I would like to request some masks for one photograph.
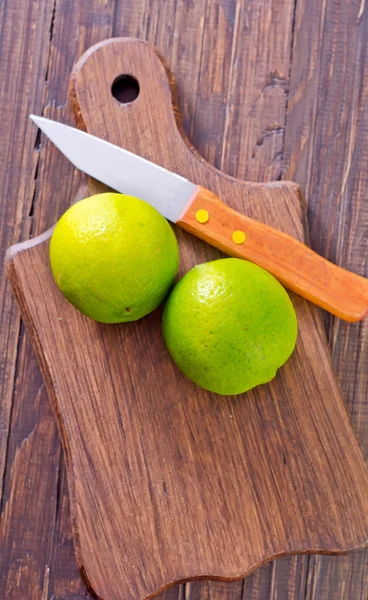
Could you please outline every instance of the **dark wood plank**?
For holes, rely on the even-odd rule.
[[[299,3],[296,25],[296,38],[299,42],[294,49],[295,61],[291,78],[286,150],[288,170],[285,176],[295,179],[306,189],[311,229],[311,243],[321,254],[357,273],[367,276],[367,235],[368,211],[364,193],[368,179],[366,167],[368,155],[366,136],[368,117],[366,109],[368,93],[366,82],[368,71],[368,50],[365,41],[368,34],[368,13],[365,9],[358,18],[362,6],[360,2],[343,3],[338,0],[328,0],[323,12],[320,2]],[[368,374],[364,367],[367,363],[367,320],[357,325],[349,325],[327,316],[327,322],[334,361],[354,424],[361,443],[364,455],[368,457],[368,438],[366,405]],[[315,52],[306,52],[305,41],[310,39],[308,27],[314,35],[311,42]],[[317,21],[321,24],[318,29],[311,25]],[[342,86],[339,76],[343,78]]]
[[[22,0],[4,0],[0,5],[0,99],[2,110],[0,129],[2,142],[0,146],[0,187],[2,194],[0,205],[0,261],[3,265],[5,252],[9,245],[21,239],[28,239],[30,231],[33,195],[35,184],[38,156],[36,133],[28,118],[29,112],[39,112],[42,107],[43,84],[47,67],[47,51],[49,43],[49,32],[52,16],[52,3],[41,0],[28,1],[26,7]],[[2,493],[2,483],[5,467],[14,382],[20,319],[6,278],[1,277],[0,282],[0,439],[0,504]]]
[[[48,558],[48,564],[50,568],[49,587],[47,598],[56,599],[72,598],[76,600],[84,598],[91,598],[81,577],[76,565],[74,546],[72,533],[70,525],[70,517],[69,496],[67,488],[66,475],[63,454],[60,464],[60,474],[58,484],[58,500],[56,508],[55,521],[55,528],[52,532],[52,540],[51,549]]]
[[[366,200],[368,152],[367,136],[368,124],[368,88],[366,84],[368,76],[368,12],[365,2],[332,0],[325,2],[302,0],[297,5],[295,28],[295,42],[291,75],[285,153],[287,168],[285,176],[293,179],[305,187],[309,208],[309,221],[313,248],[336,263],[362,275],[368,276],[367,253],[368,207]],[[358,325],[350,325],[327,316],[325,320],[332,351],[333,360],[353,424],[365,456],[368,457],[368,414],[367,409],[368,387],[368,319]],[[307,592],[307,600],[363,600],[368,597],[368,550],[354,553],[344,558],[314,557],[310,561]]]
[[[148,21],[150,14],[149,4],[153,0],[137,0],[133,3],[126,0],[118,0],[116,3],[116,7],[113,25],[113,37],[129,37],[146,39],[146,34]]]
[[[22,598],[38,599],[47,597],[50,573],[48,556],[55,517],[58,473],[60,455],[59,438],[54,419],[41,375],[23,327],[18,358],[18,371],[16,381],[8,447],[7,460],[8,467],[4,483],[3,510],[0,523],[0,588],[4,593],[5,600],[18,600]],[[50,445],[53,451],[49,457]]]
[[[220,1],[206,3],[202,14],[203,24],[202,44],[198,48],[198,56],[194,59],[198,65],[198,73],[195,80],[194,99],[190,130],[190,139],[202,156],[216,167],[220,168],[224,149],[224,131],[230,91],[229,83],[233,74],[235,55],[241,21],[242,10],[236,0],[230,0],[226,2]]]
[[[313,556],[310,558],[308,575],[308,581],[306,589],[306,600],[366,600],[368,596],[368,567],[367,550],[360,550],[352,553],[346,556],[335,557],[333,561],[329,556],[324,558]]]
[[[310,557],[291,556],[282,558],[266,565],[261,569],[256,570],[251,576],[245,579],[242,600],[275,600],[304,600],[307,576],[307,568]]]
[[[56,430],[43,382],[23,327],[19,336],[20,319],[5,278],[0,279],[0,503],[1,507],[0,536],[0,587],[2,596],[9,599],[25,597],[35,599],[47,593],[49,572],[46,566],[49,534],[48,523],[53,523],[59,453],[58,449],[42,469],[44,457],[48,450],[47,439],[58,445]],[[53,3],[36,0],[27,2],[12,0],[2,2],[0,8],[0,98],[2,109],[0,128],[2,142],[0,150],[2,200],[0,204],[0,259],[3,264],[6,247],[15,240],[29,238],[32,224],[33,202],[36,186],[39,151],[36,133],[28,117],[29,113],[42,111],[43,87],[47,70]]]
[[[159,49],[167,60],[171,69],[175,76],[179,97],[180,112],[185,130],[193,143],[194,123],[201,75],[203,71],[201,58],[203,53],[204,39],[209,33],[207,29],[207,12],[210,4],[214,7],[218,6],[218,1],[208,0],[189,1],[177,0],[175,11],[175,27],[171,44],[161,33],[158,37],[162,44]]]
[[[112,35],[115,0],[107,0],[102,5],[100,0],[94,0],[87,4],[81,1],[77,2],[73,0],[56,0],[52,41],[50,46],[48,75],[45,90],[43,116],[67,122],[74,123],[68,99],[68,89],[70,74],[74,64],[88,47]],[[44,140],[40,152],[38,178],[42,183],[37,190],[34,203],[34,234],[40,233],[50,228],[74,200],[80,181],[80,174],[60,154],[50,142]],[[59,185],[53,174],[58,173],[65,184]]]
[[[242,598],[243,580],[230,582],[212,581],[207,581],[187,583],[185,587],[185,600],[220,600],[224,599],[229,600],[239,600]]]
[[[293,30],[294,0],[266,0],[262,2],[254,0],[240,4],[239,24],[234,37],[227,95],[226,117],[223,132],[223,154],[218,165],[226,172],[248,180],[263,181],[276,180],[280,178],[283,161],[283,145],[286,117],[288,74],[290,67]]]

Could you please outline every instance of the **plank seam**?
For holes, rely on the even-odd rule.
[[[285,116],[283,132],[282,157],[284,157],[285,143],[286,134],[287,128],[289,105],[290,91],[290,86],[292,70],[293,59],[294,51],[295,33],[296,25],[296,19],[298,0],[294,0],[293,16],[292,23],[292,29],[290,47],[290,55],[288,77],[288,82],[287,87],[285,86],[286,99],[285,110]],[[281,169],[280,168],[280,173],[277,179],[282,180],[285,170],[285,165],[284,163]]]
[[[8,468],[8,461],[7,461],[9,449],[10,441],[10,435],[12,419],[14,407],[14,399],[11,403],[9,418],[9,427],[7,433],[5,456],[4,466],[4,470],[2,476],[1,486],[0,505],[0,517],[3,513],[4,495],[5,488],[5,484]],[[20,358],[19,354],[21,342],[24,335],[24,324],[22,319],[19,319],[18,336],[16,352],[16,359],[13,379],[12,386],[12,399],[14,396],[16,380],[18,375],[19,362]]]

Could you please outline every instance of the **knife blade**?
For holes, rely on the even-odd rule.
[[[136,196],[148,202],[166,218],[193,234],[232,256],[252,261],[270,272],[286,287],[341,318],[350,321],[359,321],[368,314],[368,280],[331,263],[294,238],[269,226],[254,220],[233,210],[220,200],[213,192],[139,156],[85,132],[43,117],[31,115],[33,121],[75,167],[121,193]]]

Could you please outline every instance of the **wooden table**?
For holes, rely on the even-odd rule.
[[[2,194],[0,226],[2,260],[7,246],[37,234],[52,225],[70,203],[80,182],[80,175],[48,144],[42,147],[28,116],[32,111],[64,122],[72,119],[67,103],[68,77],[74,62],[89,45],[111,36],[143,37],[159,48],[176,75],[185,127],[192,141],[205,158],[228,173],[249,180],[293,179],[305,189],[312,247],[346,268],[367,276],[368,186],[368,10],[364,0],[77,0],[2,0],[0,7],[0,84],[1,114],[0,178]],[[75,566],[63,458],[58,434],[35,357],[4,276],[0,281],[0,481],[0,598],[6,600],[74,600],[90,597]],[[231,583],[201,582],[179,586],[159,596],[168,600],[264,600],[269,598],[291,600],[362,600],[368,597],[368,551],[358,551],[344,557],[285,557],[265,566],[243,581]],[[325,315],[325,322],[336,369],[351,417],[365,455],[368,451],[368,322],[350,325]]]

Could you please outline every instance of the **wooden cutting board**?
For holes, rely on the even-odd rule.
[[[39,359],[65,448],[77,560],[92,589],[104,600],[142,600],[177,581],[200,578],[239,579],[264,562],[283,554],[307,552],[341,553],[364,544],[368,538],[368,477],[334,374],[318,309],[297,296],[293,298],[299,321],[299,335],[295,353],[272,382],[239,397],[222,397],[208,393],[191,383],[172,363],[161,338],[161,309],[138,322],[119,326],[97,324],[80,314],[64,298],[53,282],[48,261],[49,233],[9,249],[7,264],[8,274]],[[140,40],[112,39],[91,48],[76,65],[71,79],[71,100],[79,127],[139,154],[213,190],[232,207],[304,240],[306,235],[304,207],[298,186],[289,182],[258,184],[236,180],[212,168],[191,148],[180,126],[173,79],[156,51]],[[181,252],[181,275],[195,264],[221,256],[217,251],[178,229]],[[111,94],[112,83],[122,74],[133,75],[139,83],[139,97],[133,102],[121,105]],[[91,181],[91,193],[102,187]]]

